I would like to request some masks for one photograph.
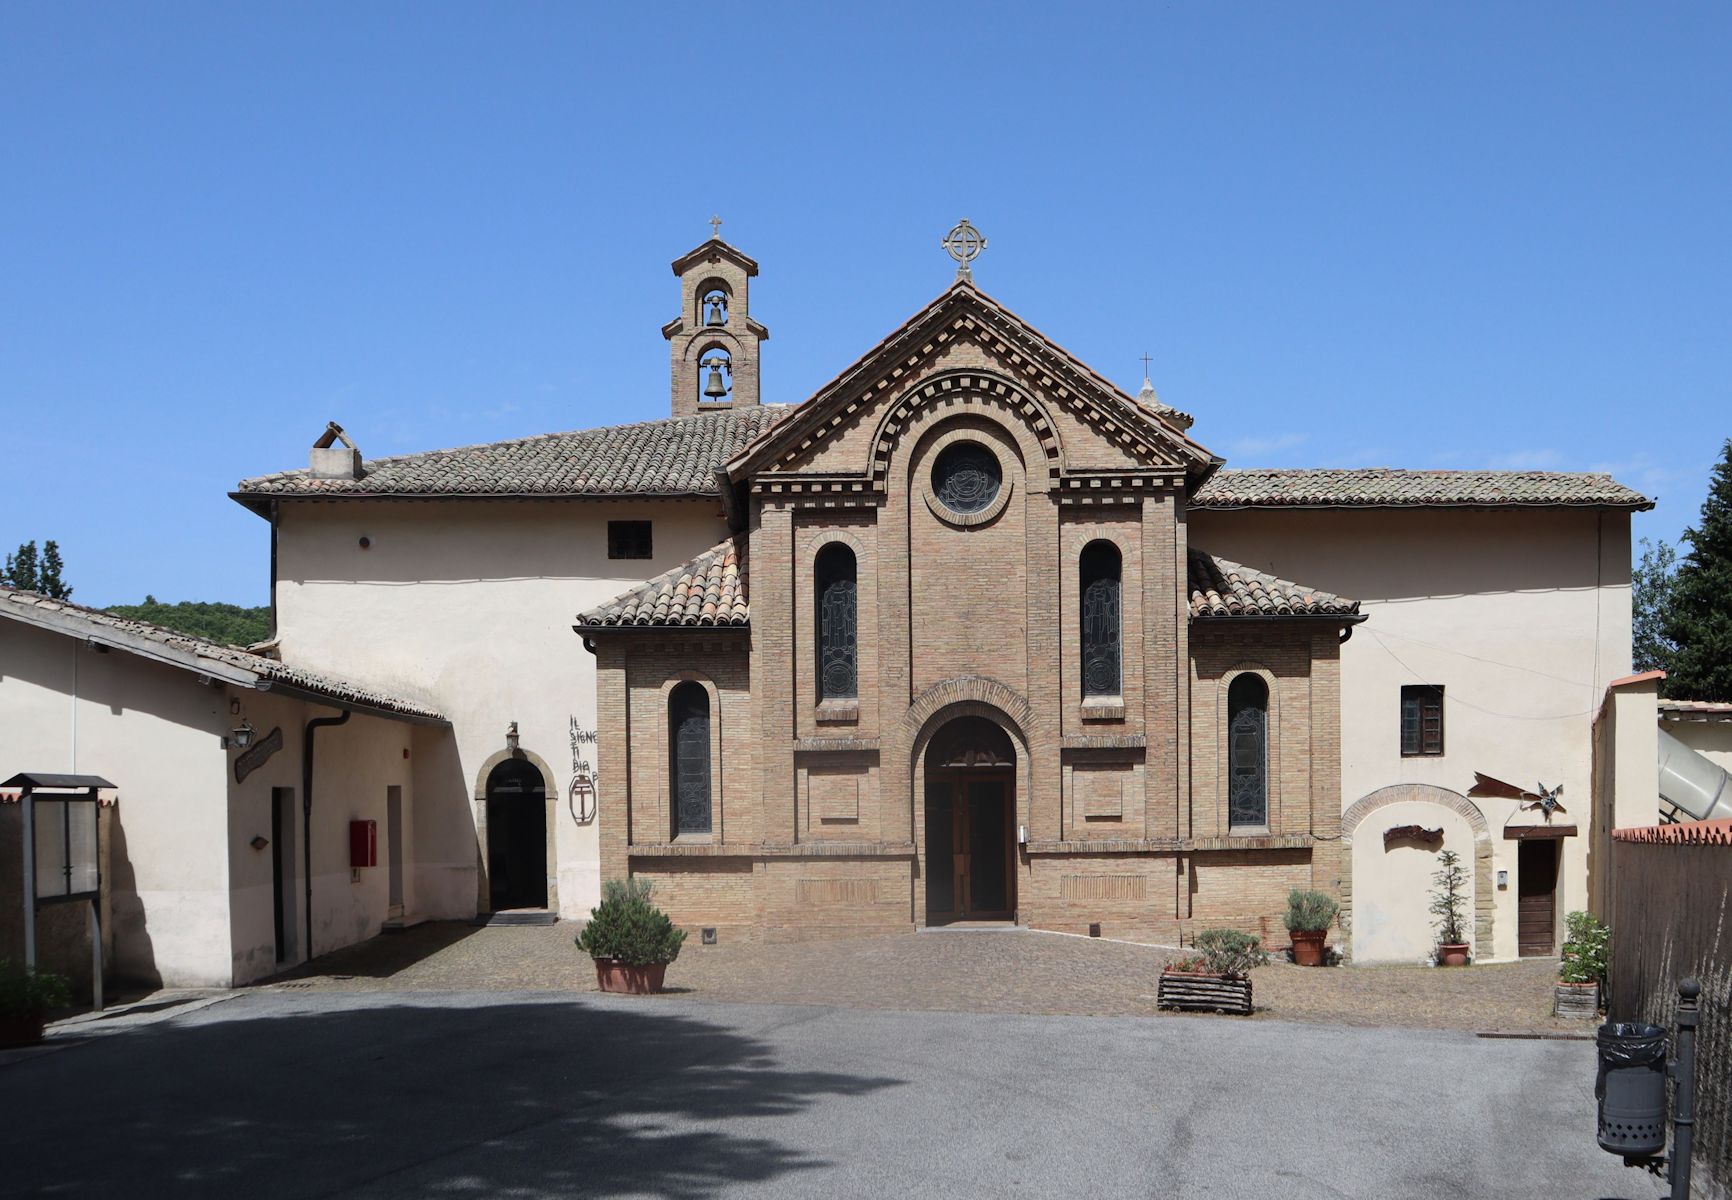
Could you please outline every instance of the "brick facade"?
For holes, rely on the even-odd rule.
[[[649,877],[676,922],[756,938],[913,928],[929,922],[928,898],[948,896],[946,880],[993,895],[990,858],[1003,845],[1016,921],[1042,928],[1175,941],[1204,926],[1235,925],[1283,941],[1278,919],[1292,886],[1340,893],[1339,641],[1343,619],[1298,608],[1194,619],[1186,499],[1217,465],[1177,427],[1137,404],[962,283],[729,463],[746,553],[750,630],[586,628],[597,653],[601,772],[616,800],[602,831],[604,875]],[[671,688],[693,678],[711,694],[712,833],[673,838],[667,713]],[[852,550],[857,567],[857,700],[821,700],[818,685],[816,558],[836,541]],[[1267,826],[1230,829],[1227,808],[1227,694],[1233,678],[1251,671],[1267,683]],[[1118,550],[1122,660],[1118,695],[1083,697],[1081,552],[1099,541]],[[1009,737],[1008,823],[947,781],[972,778],[935,758],[947,728],[960,717],[985,718]],[[954,513],[934,494],[934,461],[958,443],[986,450],[999,465],[999,491],[980,513]],[[966,855],[930,854],[929,794],[968,805]],[[676,363],[675,403],[695,386]]]

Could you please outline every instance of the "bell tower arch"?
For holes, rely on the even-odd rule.
[[[749,280],[758,274],[758,263],[719,237],[720,219],[712,218],[712,237],[671,264],[680,284],[681,314],[662,328],[671,350],[671,413],[675,416],[761,404],[759,361],[760,344],[769,337],[768,330],[750,317]]]

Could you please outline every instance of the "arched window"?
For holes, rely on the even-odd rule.
[[[1084,548],[1080,561],[1082,685],[1084,698],[1121,695],[1121,557],[1116,545],[1106,541],[1094,541]]]
[[[712,830],[710,701],[706,689],[698,682],[686,681],[673,688],[669,700],[669,776],[671,783],[674,834],[708,834]]]
[[[832,542],[823,547],[817,557],[815,570],[818,694],[820,700],[857,698],[858,694],[857,661],[857,566],[855,554],[847,544]]]
[[[1268,688],[1258,674],[1247,672],[1235,677],[1228,693],[1229,725],[1228,737],[1229,749],[1228,815],[1230,828],[1268,827],[1267,764],[1267,720]]]

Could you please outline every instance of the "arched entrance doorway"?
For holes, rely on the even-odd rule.
[[[928,925],[963,920],[1013,920],[1016,906],[1014,798],[1015,752],[1008,733],[986,717],[967,716],[949,722],[935,733],[925,754],[925,849]]]
[[[508,758],[496,765],[488,775],[485,792],[490,906],[496,912],[512,909],[547,907],[547,824],[545,786],[541,771],[526,759]]]

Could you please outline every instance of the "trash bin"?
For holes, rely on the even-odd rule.
[[[1595,1092],[1598,1103],[1598,1142],[1605,1151],[1631,1157],[1659,1155],[1666,1146],[1667,1097],[1666,1086],[1667,1033],[1663,1027],[1638,1023],[1606,1023],[1597,1032],[1598,1067]]]

